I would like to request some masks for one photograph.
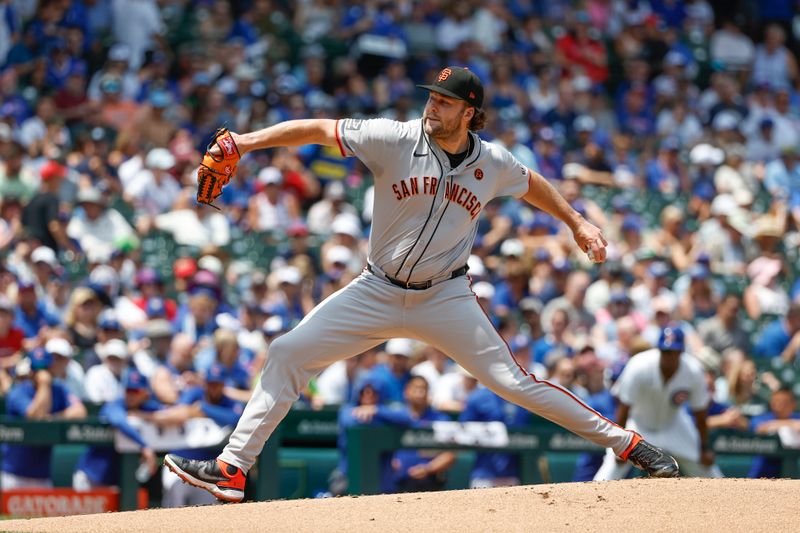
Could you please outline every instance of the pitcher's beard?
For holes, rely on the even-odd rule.
[[[458,133],[458,124],[454,125],[452,128],[448,128],[442,121],[438,120],[430,121],[432,120],[425,116],[424,123],[424,129],[429,136],[435,139],[448,139],[450,138]]]

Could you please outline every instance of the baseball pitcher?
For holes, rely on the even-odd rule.
[[[271,147],[316,144],[337,147],[343,156],[357,157],[371,170],[375,181],[374,214],[367,265],[360,276],[319,304],[294,329],[273,342],[266,365],[230,441],[217,460],[195,461],[168,454],[164,462],[185,481],[208,490],[221,500],[237,502],[243,498],[246,475],[273,431],[309,380],[335,361],[353,356],[394,337],[418,339],[445,353],[501,397],[534,412],[602,446],[654,476],[677,477],[679,468],[673,458],[645,442],[639,435],[610,422],[562,387],[540,379],[523,368],[482,310],[470,287],[466,264],[474,240],[481,211],[493,198],[512,195],[553,215],[568,225],[578,246],[597,264],[605,260],[607,243],[600,230],[581,217],[543,177],[523,165],[504,148],[482,141],[476,133],[484,124],[484,90],[480,79],[468,69],[452,66],[442,70],[433,84],[420,86],[430,92],[421,120],[401,122],[386,119],[292,120],[244,135],[221,130],[206,154],[198,174],[198,201],[211,204],[231,177],[242,154]]]

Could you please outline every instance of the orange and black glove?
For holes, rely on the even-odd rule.
[[[212,202],[221,194],[224,187],[235,173],[241,156],[229,130],[222,128],[217,131],[213,140],[208,146],[198,171],[197,181],[198,185],[197,194],[197,202],[209,205],[218,209]],[[219,147],[219,156],[210,153],[215,146]]]

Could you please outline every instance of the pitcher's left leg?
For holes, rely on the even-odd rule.
[[[629,451],[640,441],[638,436],[607,419],[592,409],[570,392],[560,386],[538,378],[519,365],[507,345],[483,311],[465,279],[454,279],[431,288],[430,299],[416,307],[412,316],[406,315],[407,325],[413,331],[419,334],[420,338],[443,352],[459,363],[487,387],[503,398],[519,405],[605,448],[611,448],[617,456],[627,460]]]

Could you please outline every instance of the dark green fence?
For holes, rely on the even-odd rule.
[[[313,456],[315,447],[329,459],[330,450],[335,448],[338,432],[336,408],[317,411],[292,409],[267,444],[248,477],[252,485],[248,489],[256,501],[280,498],[280,483],[291,471],[298,484],[297,490],[283,497],[306,497],[310,495],[303,488],[304,479],[319,472],[310,473],[305,460]],[[496,448],[443,444],[435,441],[432,430],[410,430],[388,427],[356,427],[348,430],[348,456],[351,494],[371,494],[379,491],[380,470],[380,455],[401,448],[447,449],[459,451],[462,456],[483,450],[500,451]],[[550,480],[542,477],[541,469],[544,458],[567,457],[584,452],[603,452],[600,448],[546,420],[538,418],[529,430],[509,433],[509,445],[501,450],[520,454],[522,482],[527,484]],[[114,432],[111,427],[93,418],[82,421],[19,421],[0,417],[0,441],[4,443],[32,445],[83,445],[113,446]],[[798,478],[798,461],[800,450],[783,449],[777,436],[765,436],[733,431],[712,432],[712,447],[722,460],[740,458],[747,460],[756,454],[783,459],[783,476]],[[120,490],[120,509],[127,510],[136,508],[138,483],[133,475],[139,463],[139,454],[123,454]],[[279,450],[282,446],[283,457],[279,460]]]
[[[348,429],[348,457],[349,493],[354,494],[375,494],[380,492],[380,459],[383,454],[402,448],[433,449],[467,451],[499,451],[517,453],[520,459],[521,483],[528,484],[543,482],[538,468],[540,459],[550,453],[566,453],[599,452],[601,448],[541,418],[533,428],[525,431],[509,433],[509,444],[501,449],[482,446],[468,446],[437,442],[432,431],[423,429],[402,429],[390,427],[354,427]],[[798,461],[800,450],[783,448],[777,435],[756,435],[746,432],[724,430],[711,433],[712,448],[717,455],[760,455],[780,458],[783,462],[783,477],[798,478]]]
[[[114,446],[114,433],[112,427],[95,419],[88,419],[81,421],[24,421],[0,416],[0,443],[39,446],[48,446],[81,444],[97,446]],[[268,442],[249,478],[255,482],[255,499],[260,500],[274,499],[278,497],[278,445],[280,438]],[[123,453],[121,464],[120,493],[120,510],[132,510],[137,508],[137,491],[139,484],[135,478],[135,471],[139,464],[139,453]]]

